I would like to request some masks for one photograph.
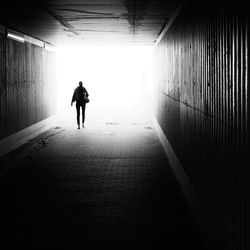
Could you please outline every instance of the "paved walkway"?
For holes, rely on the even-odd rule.
[[[153,128],[140,124],[128,124],[104,123],[91,125],[79,130],[67,127],[59,127],[53,128],[48,131],[1,160],[1,169],[0,174],[1,184],[1,226],[5,233],[3,236],[7,246],[30,249],[48,248],[53,249],[165,249],[173,250],[204,249],[200,241],[200,237],[196,230],[183,197],[174,177],[162,147]]]

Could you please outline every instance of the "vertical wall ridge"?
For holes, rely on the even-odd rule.
[[[197,192],[197,206],[203,218],[203,230],[213,249],[249,249],[249,227],[247,220],[250,212],[245,208],[249,207],[249,193],[247,192],[249,185],[248,169],[249,161],[249,98],[248,75],[248,16],[244,5],[230,6],[230,4],[206,3],[193,1],[186,4],[172,25],[155,48],[154,62],[155,80],[155,112],[157,120],[185,170]]]
[[[0,34],[0,66],[1,112],[1,120],[0,139],[19,131],[43,120],[55,114],[55,97],[54,99],[55,89],[54,53],[46,50],[39,46],[27,42],[23,43],[9,39],[4,34]]]

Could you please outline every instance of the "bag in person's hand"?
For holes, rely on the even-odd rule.
[[[85,92],[83,96],[84,98],[84,102],[87,103],[90,101]]]

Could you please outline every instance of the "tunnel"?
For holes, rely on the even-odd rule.
[[[249,250],[249,189],[249,108],[248,62],[249,22],[248,5],[245,1],[145,0],[68,0],[34,1],[22,0],[1,3],[0,14],[0,192],[1,249],[160,249]],[[85,126],[77,128],[75,104],[70,105],[73,92],[81,80],[88,93],[90,102],[85,104],[86,110]]]

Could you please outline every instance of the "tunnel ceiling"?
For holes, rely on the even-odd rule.
[[[178,6],[180,1],[172,0],[65,0],[35,1],[31,2],[23,1],[6,3],[1,6],[1,15],[0,19],[2,24],[55,45],[60,46],[66,45],[119,44],[153,45],[172,14]]]

